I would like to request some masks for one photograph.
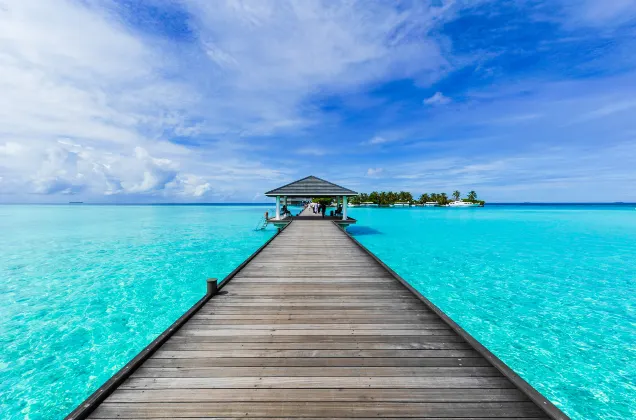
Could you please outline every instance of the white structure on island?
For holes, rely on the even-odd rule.
[[[337,209],[341,208],[341,212],[334,216],[329,216],[329,219],[336,221],[340,224],[347,225],[355,222],[355,220],[348,217],[347,213],[348,203],[348,197],[359,195],[354,191],[314,176],[309,176],[264,193],[267,197],[276,197],[276,212],[275,217],[270,219],[271,222],[282,222],[287,220],[303,218],[303,216],[282,215],[282,206],[287,207],[287,198],[328,198],[335,199]]]

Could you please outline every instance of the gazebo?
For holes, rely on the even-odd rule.
[[[282,221],[281,216],[281,201],[286,207],[288,198],[300,198],[331,197],[336,199],[337,204],[342,203],[342,217],[337,219],[348,224],[348,221],[356,222],[352,219],[349,219],[347,215],[347,202],[348,197],[359,195],[354,191],[314,176],[308,176],[308,177],[295,181],[265,193],[266,196],[276,198],[276,214],[272,221]]]

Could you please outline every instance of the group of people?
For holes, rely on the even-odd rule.
[[[326,207],[325,205],[321,203],[311,202],[307,204],[312,210],[314,214],[322,214],[323,219],[325,217]]]
[[[305,208],[309,207],[313,212],[315,214],[321,214],[324,219],[327,208],[328,207],[324,204],[315,202],[309,202],[305,204]],[[334,216],[341,216],[342,214],[342,205],[338,205],[337,210],[336,208],[335,214],[332,210],[331,215]]]

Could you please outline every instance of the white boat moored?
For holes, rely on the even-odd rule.
[[[480,207],[480,205],[479,203],[475,203],[463,201],[454,201],[447,204],[447,207]]]

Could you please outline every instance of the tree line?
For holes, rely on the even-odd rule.
[[[400,191],[402,192],[394,192],[390,191],[386,192],[382,191],[380,192],[374,191],[370,193],[361,193],[357,196],[351,197],[349,201],[353,204],[360,204],[365,202],[369,202],[380,205],[390,205],[400,202],[412,204],[423,204],[429,202],[434,202],[440,205],[447,205],[451,200],[446,193],[423,193],[416,201],[410,192]],[[451,195],[453,200],[458,201],[459,200],[476,203],[484,203],[478,199],[476,191],[470,191],[465,198],[461,199],[461,193],[456,190]]]

